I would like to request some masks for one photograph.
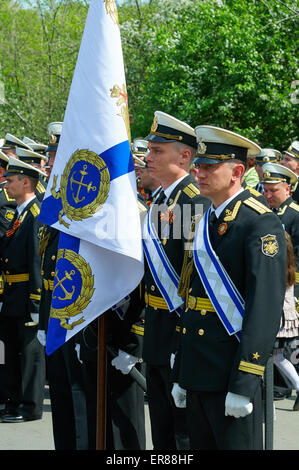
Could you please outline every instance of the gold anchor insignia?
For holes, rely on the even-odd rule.
[[[72,174],[71,179],[70,177],[71,188],[73,191],[73,184],[77,184],[78,185],[76,198],[73,195],[73,198],[76,203],[81,202],[85,199],[84,195],[80,200],[79,198],[79,194],[82,186],[87,188],[87,190],[88,194],[90,190],[95,191],[97,190],[96,186],[92,186],[92,182],[91,181],[88,185],[84,183],[83,182],[84,176],[88,175],[88,172],[86,171],[87,167],[87,165],[83,165],[83,170],[78,171],[81,175],[81,179],[82,180],[78,181],[74,179],[75,170]]]
[[[120,108],[120,113],[119,115],[123,118],[126,128],[128,139],[131,146],[131,139],[130,122],[128,106],[128,99],[127,92],[125,84],[122,85],[122,89],[119,85],[115,84],[110,90],[110,96],[113,98],[118,98],[117,102],[116,103]]]
[[[119,26],[118,15],[117,7],[116,5],[116,1],[114,0],[104,0],[107,14],[109,14],[111,17],[114,23]]]
[[[110,182],[110,174],[105,162],[99,155],[86,149],[81,149],[74,152],[67,163],[61,176],[60,189],[56,192],[57,175],[54,176],[51,191],[52,196],[56,199],[61,198],[62,204],[62,209],[59,214],[59,222],[69,229],[69,224],[62,218],[64,213],[69,220],[80,221],[87,218],[92,217],[94,213],[98,211],[105,202],[109,194]],[[92,182],[85,184],[84,179],[88,174],[87,170],[88,166],[86,163],[96,167],[100,175],[100,180],[99,187],[95,186]],[[85,188],[87,195],[91,191],[96,193],[95,197],[91,202],[75,208],[72,202],[76,204],[85,200],[85,195],[79,199],[82,188]],[[75,179],[76,171],[72,171],[74,166],[78,162],[82,163],[82,167],[79,171],[81,179]],[[67,191],[69,181],[73,201],[69,200],[67,196]],[[78,187],[75,189],[76,184]]]
[[[55,132],[51,131],[50,139],[49,140],[49,144],[53,144],[52,145],[56,143],[57,142],[57,138],[54,133]]]
[[[66,270],[65,272],[65,276],[61,279],[58,278],[58,270],[56,270],[55,275],[55,279],[57,279],[57,283],[55,285],[53,289],[53,294],[54,294],[55,289],[59,286],[63,291],[65,295],[65,297],[64,298],[60,297],[58,297],[59,300],[70,300],[73,296],[75,290],[75,286],[73,284],[72,288],[72,292],[68,292],[64,286],[63,287],[63,283],[66,279],[68,280],[72,280],[72,276],[76,275],[74,270],[69,271],[71,272],[69,274]],[[53,295],[53,298],[54,299],[56,299],[57,297]]]
[[[68,304],[63,304],[61,308],[51,308],[50,317],[60,319],[60,326],[66,329],[72,329],[77,325],[85,321],[85,320],[83,315],[72,323],[69,323],[69,319],[78,315],[81,314],[90,302],[95,290],[94,285],[94,277],[89,265],[80,254],[68,249],[59,249],[57,256],[57,267],[59,260],[65,259],[73,265],[80,274],[82,283],[80,293],[72,303]],[[54,281],[53,294],[58,286],[61,288],[65,295],[64,297],[52,296],[54,300],[58,299],[60,302],[72,300],[75,294],[76,286],[72,285],[72,290],[68,291],[63,285],[64,280],[73,280],[72,276],[77,272],[73,269],[69,273],[66,269],[64,272],[64,277],[60,278],[58,276],[58,268],[55,273],[55,279],[57,282]]]
[[[269,178],[271,175],[272,174],[268,171],[270,170],[266,170],[263,175],[265,178]]]
[[[151,128],[151,132],[155,132],[157,130],[158,126],[158,120],[156,116],[155,116],[153,120],[153,122]]]
[[[200,137],[198,145],[198,152],[199,154],[203,154],[205,153],[207,148],[203,141],[203,139],[204,138]]]
[[[228,222],[229,221],[233,221],[236,217],[240,208],[240,207],[242,203],[241,201],[238,201],[234,207],[232,211],[231,211],[228,209],[225,210],[226,216],[224,217],[224,221]]]

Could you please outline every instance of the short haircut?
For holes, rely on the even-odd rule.
[[[35,178],[31,176],[25,175],[21,175],[19,174],[17,175],[19,180],[21,180],[25,178],[28,178],[30,182],[30,184],[32,191],[35,191],[36,188],[38,183],[38,178]]]

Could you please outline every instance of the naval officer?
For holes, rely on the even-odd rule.
[[[173,371],[173,395],[178,406],[185,406],[184,399],[186,395],[186,408],[192,449],[262,449],[262,378],[279,328],[286,285],[286,245],[283,227],[273,212],[241,186],[248,155],[258,153],[259,148],[255,143],[233,132],[212,126],[195,127],[197,137],[200,166],[198,173],[200,192],[212,199],[213,205],[198,222],[193,241],[185,255],[186,264],[181,276],[179,294],[186,297],[186,309],[182,316],[180,340]]]

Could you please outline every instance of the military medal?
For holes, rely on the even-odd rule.
[[[226,233],[227,229],[227,223],[224,222],[220,224],[218,228],[218,234],[220,235],[224,235]]]
[[[160,220],[164,222],[168,222],[169,224],[173,224],[173,222],[175,219],[175,217],[172,210],[167,210],[167,211],[163,213],[161,212],[160,216]]]

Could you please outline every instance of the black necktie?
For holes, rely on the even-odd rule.
[[[158,205],[163,203],[166,197],[164,192],[165,191],[161,190],[155,202],[157,205],[158,203]]]
[[[209,220],[209,224],[210,226],[214,224],[217,220],[217,217],[215,211],[213,211],[210,213]]]
[[[218,219],[217,218],[215,211],[213,211],[210,213],[209,220],[209,232],[210,240],[212,244],[212,246],[215,238],[215,236],[214,238],[215,232],[216,223]]]
[[[154,204],[152,214],[152,221],[153,221],[157,231],[159,238],[161,237],[161,215],[165,210],[163,204],[164,201],[166,196],[163,190],[161,190]]]

